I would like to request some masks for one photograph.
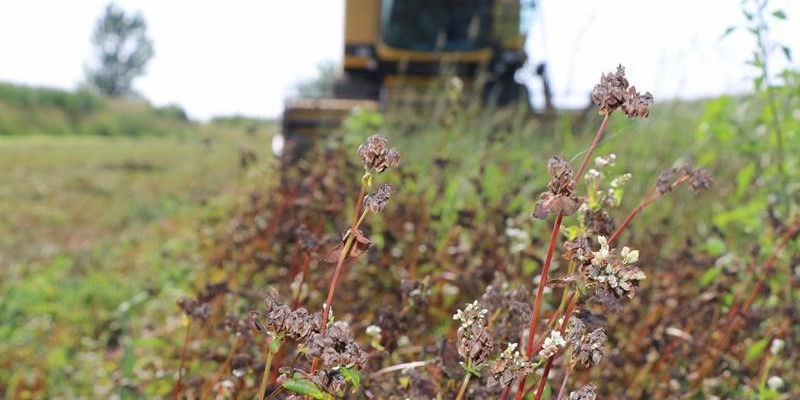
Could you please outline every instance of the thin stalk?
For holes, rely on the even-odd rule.
[[[540,400],[542,396],[544,391],[544,387],[547,381],[547,378],[551,369],[556,356],[556,353],[547,360],[543,374],[541,378],[537,387],[536,393],[535,400]],[[563,336],[569,320],[575,308],[577,301],[577,294],[573,293],[568,307],[564,316],[559,330]]]
[[[355,240],[357,228],[364,220],[369,210],[365,209],[358,218],[355,218],[349,234],[346,240],[342,251],[339,256],[335,270],[330,283],[326,301],[323,308],[323,323],[321,327],[321,332],[324,333],[327,328],[331,308],[336,287],[338,283],[339,277],[343,268],[344,262],[349,254]],[[366,191],[365,186],[367,185],[363,184],[356,202],[356,216],[361,208]],[[311,365],[309,374],[314,374],[318,365],[318,359],[314,358]]]
[[[332,304],[334,294],[344,262],[351,250],[356,236],[356,230],[361,223],[365,218],[369,211],[368,209],[365,209],[353,226],[346,240],[343,250],[340,254],[331,282],[325,304],[323,310],[323,318],[325,322],[321,328],[322,332],[326,330],[329,314]]]
[[[535,329],[538,323],[540,312],[541,303],[543,296],[544,288],[545,288],[553,254],[563,216],[563,212],[559,212],[553,227],[545,261],[540,277],[537,293],[534,304],[534,308],[529,328],[529,333],[526,348],[526,357],[529,358],[532,356]]]
[[[599,143],[605,130],[610,117],[610,113],[605,115],[600,127],[591,145],[588,150],[576,175],[575,176],[576,183],[580,178],[585,170],[592,155]]]
[[[180,353],[180,362],[179,366],[178,377],[174,386],[173,387],[173,400],[177,400],[179,395],[182,388],[182,383],[183,373],[185,366],[186,351],[190,338],[192,320],[190,319],[187,325],[184,337],[183,345],[182,345]]]
[[[264,399],[266,392],[267,387],[269,380],[271,363],[273,358],[272,343],[272,337],[266,340],[267,354],[266,362],[264,371],[262,375],[262,378],[258,394],[258,400]]]
[[[566,391],[566,385],[572,370],[572,365],[570,365],[567,370],[562,381],[562,383],[556,399],[557,400],[562,400],[563,397]]]
[[[455,400],[461,400],[463,399],[469,382],[472,375],[471,373],[467,372],[463,380],[459,391],[457,396]]]
[[[684,175],[671,184],[668,191],[660,192],[656,191],[656,186],[652,186],[646,193],[639,205],[636,206],[611,236],[608,241],[609,244],[612,244],[630,223],[637,214],[645,208],[659,199],[666,193],[670,192],[680,185],[689,181],[689,175]]]

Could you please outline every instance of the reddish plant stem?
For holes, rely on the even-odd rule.
[[[592,155],[599,143],[605,130],[610,117],[610,113],[605,115],[600,127],[591,145],[588,150],[576,175],[575,176],[576,183],[580,178],[585,170]]]
[[[183,373],[185,366],[185,359],[186,351],[188,344],[190,340],[191,326],[191,318],[187,324],[187,325],[184,337],[183,346],[182,344],[180,355],[180,362],[179,366],[178,377],[174,386],[173,387],[173,400],[177,400],[182,389],[182,383]]]
[[[349,254],[356,236],[356,230],[365,217],[368,210],[364,210],[364,212],[359,215],[366,192],[364,183],[363,183],[355,206],[354,220],[348,236],[345,240],[345,245],[338,259],[336,268],[332,277],[322,315],[323,321],[321,328],[322,334],[326,331],[335,291],[345,261]],[[313,374],[318,366],[319,358],[314,358],[311,365],[309,374]]]
[[[511,385],[507,385],[509,386],[506,386],[498,397],[498,400],[505,400],[507,397],[510,391]]]
[[[535,400],[540,400],[543,394],[545,385],[547,381],[547,378],[554,362],[556,355],[553,355],[547,360],[543,374],[537,386]],[[575,308],[577,301],[577,294],[573,293],[570,300],[570,303],[563,318],[559,331],[563,335],[566,329],[569,320]]]
[[[322,332],[326,331],[329,314],[329,311],[332,306],[333,297],[344,262],[349,254],[359,222],[363,219],[359,218],[361,208],[365,194],[365,190],[363,184],[356,202],[353,223],[346,239],[346,244],[338,259],[336,267],[329,286],[329,290],[323,310],[323,318],[324,322],[321,328]]]
[[[533,355],[533,351],[534,333],[539,319],[541,303],[543,296],[544,289],[546,285],[547,279],[556,242],[557,242],[559,231],[563,217],[563,212],[559,212],[553,227],[545,261],[540,277],[538,290],[536,295],[532,317],[530,322],[528,338],[526,348],[526,357],[529,358]]]
[[[607,243],[612,244],[640,211],[662,197],[666,193],[670,192],[675,188],[681,184],[689,181],[689,175],[684,175],[671,184],[668,190],[664,192],[658,192],[654,197],[653,193],[656,193],[656,186],[652,186],[645,195],[639,205],[633,209],[623,222],[615,231],[609,239]]]
[[[563,397],[566,391],[566,385],[572,369],[573,368],[569,367],[568,368],[565,374],[559,391],[556,400],[562,400]]]

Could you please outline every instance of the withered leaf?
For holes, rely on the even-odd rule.
[[[347,254],[347,259],[352,259],[356,258],[367,251],[369,247],[372,243],[369,239],[365,237],[362,231],[356,230],[355,239],[348,255]],[[349,229],[339,244],[333,248],[329,250],[324,259],[326,263],[336,264],[341,256],[347,240],[350,235],[350,231]]]
[[[573,215],[576,212],[583,202],[583,198],[575,197],[575,198],[562,195],[556,195],[550,192],[544,192],[535,206],[533,213],[534,218],[541,219],[546,218],[549,213],[554,213],[563,212],[565,216]]]

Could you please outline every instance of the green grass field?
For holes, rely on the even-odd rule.
[[[263,123],[255,128],[243,125],[185,123],[182,127],[190,133],[163,136],[115,137],[80,135],[20,135],[0,138],[0,314],[5,322],[0,330],[0,381],[4,381],[0,398],[25,397],[18,389],[42,381],[65,388],[61,398],[72,397],[69,391],[97,393],[95,389],[67,383],[88,382],[95,373],[100,387],[110,382],[112,372],[120,369],[115,360],[125,358],[103,353],[108,347],[108,342],[136,336],[138,343],[149,343],[148,333],[157,328],[152,323],[171,314],[176,297],[188,288],[194,268],[203,261],[198,251],[200,219],[226,213],[247,178],[248,170],[242,167],[240,157],[243,151],[255,153],[262,163],[271,156],[272,125]],[[137,318],[147,309],[147,318]]]

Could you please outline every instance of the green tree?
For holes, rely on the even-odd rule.
[[[126,15],[123,9],[112,2],[106,6],[104,15],[97,22],[92,38],[95,54],[86,71],[88,82],[95,87],[102,93],[111,96],[119,96],[132,94],[132,81],[144,73],[146,65],[154,54],[152,39],[147,36],[146,25],[141,13]]]

